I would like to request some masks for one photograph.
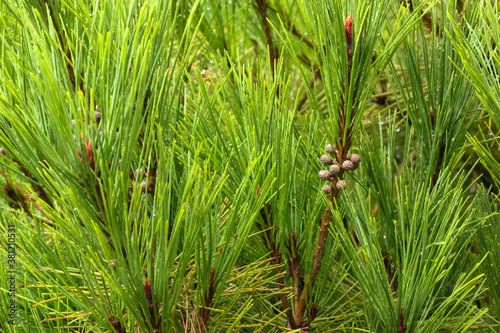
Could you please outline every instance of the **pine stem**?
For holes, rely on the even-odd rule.
[[[272,220],[271,209],[271,205],[268,203],[265,208],[261,208],[261,214],[264,224],[264,225],[256,224],[262,230],[266,229],[263,239],[266,245],[267,250],[271,253],[271,264],[276,267],[275,269],[275,273],[278,277],[278,285],[285,287],[286,285],[281,270],[279,266],[280,265],[282,256],[279,250],[279,247],[276,238],[277,233],[273,227],[274,225]],[[293,329],[298,328],[297,324],[295,320],[290,306],[287,297],[286,293],[281,293],[281,299],[283,307],[286,311],[287,317],[289,323]],[[294,279],[294,286],[296,282],[298,289],[298,276],[296,281]]]
[[[270,24],[267,20],[266,12],[268,5],[267,0],[256,0],[256,6],[258,14],[259,14],[264,33],[267,46],[268,44],[271,64],[271,67],[273,78],[275,73],[277,63],[279,56],[278,51],[273,41]]]
[[[305,326],[304,316],[306,308],[306,301],[308,296],[313,288],[320,269],[325,247],[329,232],[329,228],[333,213],[329,206],[327,206],[321,220],[320,229],[313,257],[313,262],[311,274],[307,277],[306,282],[299,301],[295,309],[295,321]],[[340,190],[334,185],[332,191],[329,196],[329,200],[333,207],[336,208],[336,201],[340,194]],[[342,178],[343,172],[342,170],[338,176],[338,180]],[[313,318],[309,318],[308,322],[311,322]],[[336,181],[337,177],[335,177],[332,183]]]
[[[333,216],[334,215],[328,204],[322,217],[319,232],[314,251],[311,274],[307,276],[305,285],[298,303],[296,303],[295,312],[295,321],[301,327],[307,326],[316,317],[317,310],[314,306],[314,311],[311,311],[308,320],[304,322],[304,316],[306,309],[306,302],[312,291],[321,267],[321,262],[323,258],[329,231],[329,227]],[[348,127],[346,123],[346,113],[345,111],[346,105],[344,97],[342,97],[341,104],[338,112],[339,118],[339,132],[336,144],[337,149],[335,159],[340,166],[346,161],[348,152],[352,143],[352,125]],[[346,38],[346,47],[348,62],[348,69],[347,84],[343,85],[343,95],[348,96],[351,86],[350,78],[352,69],[352,26],[353,22],[350,13],[344,23]],[[333,208],[337,210],[337,199],[339,198],[342,188],[339,189],[336,185],[337,181],[343,179],[344,172],[342,168],[337,176],[330,178],[332,182],[332,189],[328,199]],[[354,83],[353,100],[356,106],[357,83]]]

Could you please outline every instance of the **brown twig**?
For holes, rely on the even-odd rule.
[[[432,20],[431,13],[429,12],[422,17],[422,23],[428,28],[432,30]],[[406,3],[411,12],[413,12],[414,11],[413,4],[411,1],[407,0],[401,0],[402,3]],[[438,33],[440,28],[439,27],[439,26],[436,22],[436,33]]]
[[[294,231],[291,236],[287,237],[288,245],[288,249],[290,256],[288,259],[289,272],[291,276],[293,282],[293,286],[292,288],[294,296],[294,300],[296,304],[299,302],[300,292],[299,286],[300,272],[300,259],[298,250],[297,237]]]
[[[333,216],[332,210],[327,206],[321,220],[320,229],[313,257],[313,265],[311,273],[307,278],[306,282],[299,301],[296,305],[295,312],[295,321],[303,327],[307,323],[304,320],[304,316],[306,308],[306,300],[315,283],[320,266],[329,232],[330,222]],[[336,206],[336,200],[340,194],[341,190],[334,186],[329,196],[329,200],[335,209]],[[334,183],[337,179],[342,179],[343,172],[342,169],[338,176],[331,182]]]
[[[154,330],[154,332],[158,332],[161,333],[162,327],[160,316],[160,314],[156,313],[155,310],[155,305],[153,300],[153,296],[151,280],[150,280],[148,276],[146,279],[145,286],[144,286],[146,298],[148,302],[149,309],[150,315],[150,320]],[[150,274],[153,275],[153,273]]]
[[[110,315],[108,318],[108,319],[115,330],[119,333],[126,333],[126,331],[124,327],[122,325],[119,319],[114,316],[111,313]]]
[[[400,308],[399,325],[399,333],[405,333],[406,331],[406,325],[404,323],[404,319],[403,310],[404,309]]]
[[[203,322],[203,327],[205,327],[208,320],[210,316],[210,310],[209,308],[211,304],[216,291],[215,272],[214,268],[212,266],[210,274],[210,281],[208,293],[205,297],[204,305],[200,310],[200,315],[202,324]]]
[[[296,323],[301,327],[305,327],[313,320],[316,315],[318,310],[315,306],[309,313],[310,317],[305,321],[304,318],[306,307],[306,302],[309,297],[314,287],[315,282],[320,269],[329,232],[329,226],[334,214],[328,204],[321,219],[320,228],[314,252],[312,268],[311,273],[307,276],[304,288],[299,301],[296,305],[294,315]],[[341,166],[347,159],[347,154],[352,143],[352,124],[348,128],[346,122],[345,101],[342,96],[339,112],[339,136],[336,143],[336,161]],[[348,60],[348,80],[346,85],[343,85],[343,95],[348,95],[351,87],[350,76],[352,68],[352,57],[353,53],[352,42],[352,29],[353,21],[350,14],[344,22],[346,37],[346,48]],[[333,186],[328,198],[330,204],[333,209],[337,209],[337,200],[343,187],[337,187],[336,183],[343,178],[344,171],[341,168],[338,175],[330,178]],[[356,102],[357,83],[354,84],[353,99]]]
[[[58,37],[60,45],[63,51],[65,51],[65,43],[63,37],[62,32],[59,28],[55,18],[51,10],[49,9],[50,13],[47,13],[48,0],[44,0],[45,5],[38,0],[42,12],[48,24],[49,22],[49,16],[50,14],[50,19]],[[76,92],[76,77],[74,69],[72,63],[73,63],[71,53],[69,49],[66,52],[66,56],[68,60],[66,61],[66,65],[72,87],[74,92]],[[83,92],[83,80],[80,80],[80,88]]]
[[[19,163],[18,162],[18,166],[21,172],[30,179],[30,183],[35,191],[41,199],[45,202],[52,208],[53,208],[53,206],[52,202],[46,192],[44,188],[38,184],[36,178]]]
[[[257,227],[262,230],[266,230],[263,234],[264,242],[267,249],[271,254],[272,258],[270,263],[275,266],[275,273],[278,277],[278,284],[281,286],[286,286],[284,280],[280,267],[282,257],[279,248],[276,238],[277,233],[272,220],[271,207],[270,203],[268,203],[265,208],[261,208],[261,216],[263,220],[264,224],[257,223]],[[286,293],[281,293],[281,298],[282,304],[286,312],[289,324],[294,329],[299,328],[295,320],[290,306],[287,297]]]
[[[256,0],[256,9],[260,17],[261,22],[265,36],[266,42],[269,48],[270,59],[271,63],[271,69],[273,76],[274,76],[278,59],[279,57],[279,53],[277,48],[274,44],[270,25],[267,19],[266,11],[268,7],[268,3],[267,0]]]
[[[7,182],[7,183],[2,190],[6,193],[9,198],[19,205],[18,207],[22,207],[23,209],[29,217],[33,216],[31,211],[29,208],[28,203],[29,201],[32,205],[34,207],[42,213],[47,220],[53,222],[53,219],[47,214],[42,206],[37,202],[23,189],[22,189],[20,185],[16,183],[13,186]],[[7,173],[0,168],[0,174],[7,178]],[[52,225],[51,223],[48,224]]]

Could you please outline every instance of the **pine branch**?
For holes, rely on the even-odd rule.
[[[263,240],[267,249],[271,254],[271,263],[275,268],[275,273],[278,278],[277,282],[282,287],[286,286],[281,269],[280,268],[282,255],[281,255],[278,244],[276,240],[277,231],[272,219],[271,208],[271,204],[267,203],[266,207],[261,209],[260,214],[263,221],[263,225],[257,224],[260,229],[266,231],[263,234]],[[289,324],[294,329],[299,327],[293,314],[287,298],[287,294],[281,292],[281,300],[283,308],[285,309]],[[298,284],[298,280],[294,279],[296,275],[292,275],[293,284]]]
[[[356,169],[359,163],[359,159],[352,161],[347,155],[352,143],[352,123],[349,127],[346,122],[346,104],[343,97],[349,93],[351,88],[353,88],[354,92],[353,100],[356,101],[357,83],[352,87],[350,81],[352,66],[353,47],[352,42],[353,38],[352,29],[353,21],[350,13],[344,22],[346,41],[346,50],[348,62],[348,80],[344,87],[342,102],[338,111],[339,126],[340,130],[335,148],[330,145],[326,149],[329,154],[334,155],[336,162],[326,155],[321,156],[322,163],[336,167],[336,169],[325,170],[320,172],[320,178],[324,178],[329,180],[332,184],[324,186],[324,191],[329,194],[328,198],[329,204],[325,209],[325,212],[321,218],[319,233],[314,250],[311,273],[307,277],[299,301],[296,305],[294,315],[299,327],[304,327],[315,318],[311,317],[306,322],[304,319],[307,299],[311,296],[311,292],[314,288],[315,282],[320,269],[329,233],[330,223],[332,219],[333,215],[330,205],[336,210],[338,209],[337,202],[341,192],[346,186],[343,177],[345,170],[351,170]],[[316,316],[316,310],[312,312]],[[325,173],[324,177],[321,173]]]
[[[260,17],[261,22],[263,29],[266,42],[269,49],[269,54],[270,58],[272,75],[274,76],[276,71],[276,67],[278,62],[279,57],[279,53],[277,48],[274,44],[271,27],[268,21],[266,12],[268,7],[268,0],[256,0],[256,9]]]

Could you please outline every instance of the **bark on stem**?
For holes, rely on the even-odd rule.
[[[271,262],[272,265],[276,266],[275,271],[274,269],[276,275],[279,276],[277,280],[279,285],[286,286],[280,267],[281,259],[281,254],[278,245],[276,241],[276,231],[273,227],[274,223],[273,225],[271,210],[271,205],[268,203],[265,208],[261,208],[261,214],[264,224],[264,225],[257,224],[258,228],[262,230],[266,229],[263,239],[266,245],[267,250],[271,253],[272,257]],[[283,307],[286,311],[288,322],[293,329],[299,328],[298,327],[293,315],[292,310],[288,301],[286,293],[281,293],[281,299]]]
[[[306,327],[315,317],[318,310],[314,306],[314,310],[309,314],[309,318],[305,322],[304,317],[306,306],[306,301],[313,288],[320,269],[326,243],[328,238],[330,221],[334,215],[328,204],[321,219],[320,229],[314,252],[312,269],[310,275],[307,276],[305,285],[299,301],[296,305],[294,318],[299,327]],[[336,143],[337,149],[337,153],[335,157],[338,164],[342,165],[346,158],[352,143],[352,124],[346,127],[346,111],[345,113],[346,103],[342,96],[341,104],[338,111],[339,115],[339,135]],[[344,22],[346,38],[346,47],[348,62],[348,71],[347,84],[343,85],[343,93],[348,95],[352,84],[350,80],[352,65],[353,47],[352,49],[353,33],[353,20],[350,13]],[[335,186],[336,182],[344,178],[342,168],[340,172],[337,176],[331,178],[332,184],[332,191],[329,196],[329,201],[334,209],[337,209],[337,201],[341,190]],[[353,99],[353,104],[356,105],[357,85],[357,80],[354,84]],[[354,117],[354,111],[351,116]]]
[[[320,269],[325,247],[329,232],[329,228],[330,222],[334,214],[328,205],[321,219],[320,229],[313,257],[313,262],[311,274],[308,276],[298,304],[296,305],[295,312],[295,321],[299,324],[305,325],[304,317],[306,306],[306,300],[313,287]],[[342,179],[343,173],[342,169],[338,176],[332,180],[333,188],[329,196],[329,200],[333,208],[336,208],[336,203],[341,191],[334,184],[340,179]],[[308,322],[312,321],[310,317]]]

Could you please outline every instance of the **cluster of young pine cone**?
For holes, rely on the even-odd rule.
[[[321,155],[320,160],[324,165],[329,166],[329,170],[323,170],[319,171],[318,175],[321,180],[329,180],[333,182],[340,173],[341,169],[345,171],[356,170],[359,166],[361,159],[358,154],[349,155],[340,167],[333,158],[328,155]],[[341,190],[347,187],[346,181],[342,179],[338,179],[336,185],[337,189]],[[325,148],[326,152],[331,155],[335,155],[336,151],[335,147],[329,144]],[[332,186],[326,184],[323,188],[324,193],[329,194],[332,190]]]

